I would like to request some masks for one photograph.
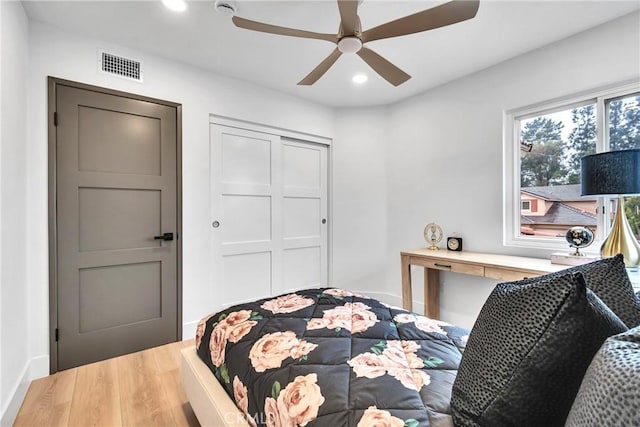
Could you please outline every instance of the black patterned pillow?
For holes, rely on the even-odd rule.
[[[585,277],[587,287],[597,294],[596,295],[630,328],[640,325],[640,302],[634,293],[633,285],[630,281],[624,263],[623,254],[619,254],[613,257],[600,260],[570,269],[569,271],[582,272]]]
[[[498,284],[485,303],[473,328],[454,383],[451,403],[454,422],[457,426],[548,426],[563,425],[589,363],[606,338],[627,329],[620,319],[591,291],[587,289],[584,277],[580,273],[543,276],[524,284],[518,282]]]
[[[568,416],[566,426],[570,427],[595,426],[640,426],[640,326],[607,339],[594,358],[590,365]]]
[[[633,286],[629,279],[622,254],[603,259],[550,274],[549,277],[579,272],[584,275],[588,289],[592,290],[625,324],[629,329],[640,325],[640,299],[634,293]],[[524,284],[534,282],[538,278],[532,278],[513,283]]]

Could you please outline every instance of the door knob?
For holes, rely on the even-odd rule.
[[[218,228],[220,226],[220,222],[216,220],[217,221],[213,221],[212,226],[214,228]]]
[[[158,236],[154,236],[154,240],[173,241],[174,239],[174,234],[172,233],[165,233],[162,235]]]

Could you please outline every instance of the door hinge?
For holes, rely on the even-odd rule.
[[[53,122],[54,126],[58,127],[58,116],[57,112],[54,112],[53,115]]]
[[[55,341],[58,342],[59,338],[59,330],[57,327],[55,330]]]

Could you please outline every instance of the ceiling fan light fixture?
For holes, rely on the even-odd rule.
[[[164,5],[164,6],[173,11],[180,12],[185,11],[187,7],[185,0],[161,0]]]
[[[343,37],[338,43],[338,48],[340,52],[345,53],[355,53],[359,51],[362,47],[362,41],[357,37],[351,36]]]
[[[249,30],[278,35],[328,41],[337,45],[331,53],[321,62],[304,78],[297,85],[311,86],[328,71],[342,54],[351,54],[356,53],[367,65],[388,82],[394,86],[398,86],[409,80],[411,76],[376,52],[362,45],[374,41],[419,33],[454,24],[474,18],[478,11],[480,0],[450,0],[437,6],[381,24],[363,31],[358,13],[359,0],[337,0],[340,22],[336,34],[321,33],[280,26],[251,20],[237,16],[233,17],[232,22],[237,27]]]
[[[352,77],[352,81],[357,84],[361,84],[365,83],[368,79],[367,75],[361,73],[357,73],[359,74],[356,74]]]

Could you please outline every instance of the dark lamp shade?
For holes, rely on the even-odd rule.
[[[581,193],[583,196],[590,195],[603,195],[612,194],[619,195],[640,194],[640,149],[613,151],[584,156],[581,160]]]

